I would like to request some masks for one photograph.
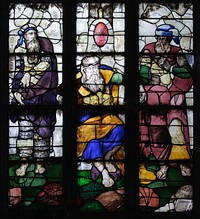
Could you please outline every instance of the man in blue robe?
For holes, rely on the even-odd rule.
[[[106,113],[99,107],[96,109],[84,111],[82,116],[80,118],[80,124],[77,130],[77,152],[80,160],[85,162],[92,163],[93,167],[102,175],[102,184],[106,187],[111,187],[114,183],[114,178],[112,177],[112,173],[117,173],[117,168],[115,164],[112,160],[117,153],[123,148],[124,134],[124,127],[122,119],[119,118],[119,115],[112,113]],[[89,109],[92,106],[119,105],[121,96],[121,102],[124,96],[120,91],[119,85],[122,85],[123,78],[122,74],[105,65],[100,65],[100,59],[96,56],[85,56],[82,61],[80,72],[77,73],[78,91],[78,103],[82,105],[87,105]]]

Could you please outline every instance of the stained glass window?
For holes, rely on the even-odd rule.
[[[77,82],[77,103],[79,107],[79,119],[77,129],[77,148],[78,170],[77,174],[78,180],[78,201],[80,211],[103,211],[111,212],[123,210],[125,192],[124,185],[125,166],[124,168],[125,151],[124,149],[125,115],[123,107],[119,109],[119,106],[124,106],[124,80],[125,59],[124,55],[125,15],[125,5],[118,3],[78,3],[76,9],[76,32],[77,36],[76,47],[77,57],[76,55],[77,72],[76,76]]]
[[[200,80],[200,43],[199,39],[200,29],[200,1],[173,1],[147,0],[93,1],[75,0],[12,1],[2,0],[0,8],[0,49],[1,53],[0,64],[0,101],[0,140],[0,208],[1,218],[76,219],[133,219],[200,218],[200,179],[199,174],[200,164],[198,142],[200,142],[199,115],[200,102],[199,98],[200,88],[198,84]]]
[[[140,186],[139,190],[140,206],[142,211],[169,212],[184,212],[191,211],[193,207],[193,185],[192,173],[193,161],[192,162],[193,153],[193,74],[192,74],[194,62],[193,49],[193,7],[192,3],[141,3],[139,6],[139,47],[140,101],[139,119],[140,141],[140,161],[139,170]]]
[[[63,40],[62,33],[62,21],[63,13],[61,4],[10,4],[9,13],[9,102],[10,106],[9,111],[9,183],[9,207],[24,206],[28,208],[49,208],[62,205],[62,165],[61,160],[63,152],[63,139],[62,135],[63,119],[63,115],[62,110],[58,107],[63,104],[60,94],[63,67],[62,60],[62,44]]]

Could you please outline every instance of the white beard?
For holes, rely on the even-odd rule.
[[[89,77],[86,70],[85,72],[84,68],[83,70],[84,72],[81,78],[81,81],[84,87],[93,92],[96,93],[100,91],[103,91],[104,87],[104,79],[100,73],[99,74],[99,70],[98,68],[96,72],[93,71],[93,72]]]
[[[29,41],[26,41],[26,46],[28,54],[29,53],[36,53],[40,52],[40,47],[39,40],[35,39],[33,39]],[[32,63],[37,64],[38,62],[39,56],[34,54],[32,55],[29,54],[28,57],[28,62],[32,64]]]
[[[158,53],[166,53],[170,52],[171,47],[169,43],[164,44],[161,42],[156,42],[155,51]]]

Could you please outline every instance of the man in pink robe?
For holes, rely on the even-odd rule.
[[[144,158],[148,158],[152,154],[160,163],[160,169],[156,174],[158,179],[162,180],[166,178],[169,166],[167,160],[178,160],[185,160],[187,161],[191,159],[188,123],[186,107],[186,99],[185,95],[192,87],[191,67],[186,58],[182,52],[180,47],[178,46],[171,45],[172,40],[179,46],[179,40],[178,32],[173,25],[164,24],[157,27],[156,32],[156,37],[157,41],[146,45],[141,51],[140,68],[141,83],[140,88],[140,94],[141,110],[139,114],[140,120],[140,145],[141,153]],[[186,176],[191,176],[191,170],[189,166],[180,162],[181,175]],[[149,106],[143,110],[143,105]]]

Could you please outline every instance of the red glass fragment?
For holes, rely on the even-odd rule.
[[[108,29],[106,25],[104,23],[100,22],[95,26],[94,33],[94,40],[96,44],[100,47],[104,46],[107,42],[108,38]]]

